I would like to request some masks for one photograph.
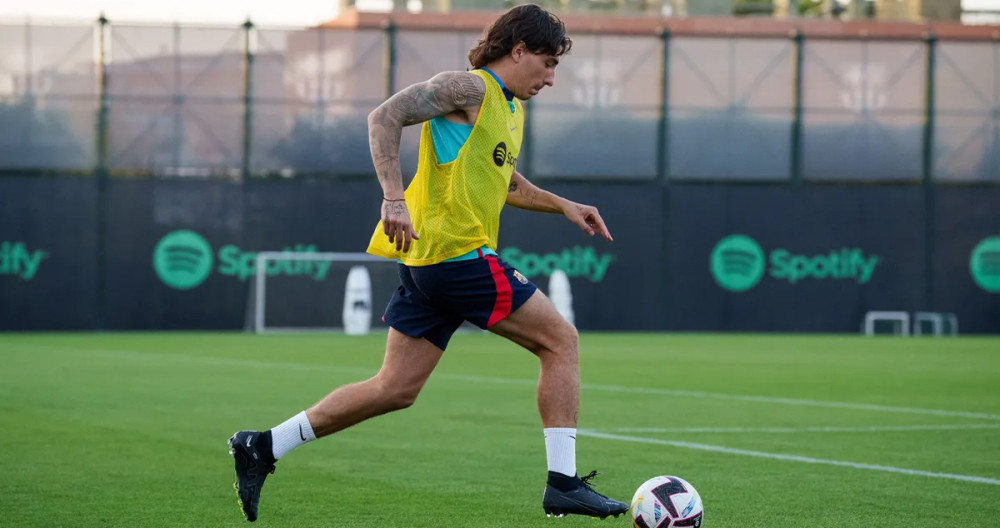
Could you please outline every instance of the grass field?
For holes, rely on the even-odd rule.
[[[694,483],[705,501],[707,527],[1000,527],[1000,338],[865,338],[850,336],[777,336],[650,334],[584,334],[581,339],[582,404],[577,458],[581,474],[597,468],[597,490],[626,502],[645,478],[673,473]],[[238,510],[226,438],[240,428],[268,428],[310,405],[334,387],[371,375],[380,365],[384,336],[262,336],[208,333],[119,334],[0,334],[0,468],[0,526],[201,527],[247,526]],[[630,527],[628,519],[545,518],[540,506],[546,460],[533,388],[538,362],[512,344],[488,334],[458,334],[414,408],[375,419],[297,450],[280,461],[264,490],[257,526],[416,527]]]

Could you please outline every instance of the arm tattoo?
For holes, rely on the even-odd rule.
[[[520,184],[518,179],[513,176],[510,182],[508,190],[509,194],[518,192],[523,203],[529,207],[534,205],[538,196],[538,189],[531,184],[528,180],[523,178],[523,176],[518,175],[517,178],[523,179],[524,186]]]
[[[384,191],[402,191],[402,177],[399,165],[399,148],[402,128],[453,112],[480,106],[485,94],[485,83],[479,76],[465,72],[443,72],[425,82],[414,84],[397,93],[373,111],[368,117],[370,150],[377,175]]]
[[[446,72],[437,75],[428,81],[412,85],[397,93],[381,106],[392,120],[406,126],[426,121],[434,117],[480,105],[485,95],[485,83],[478,76],[465,72]]]
[[[534,189],[526,189],[523,193],[526,201],[529,206],[533,206],[535,204],[538,194],[538,188]]]
[[[481,103],[485,93],[485,85],[482,90],[477,91],[478,86],[475,80],[481,80],[477,77],[471,78],[468,76],[456,76],[450,81],[454,104],[460,108],[464,108],[470,105],[470,101],[476,101],[477,106]]]

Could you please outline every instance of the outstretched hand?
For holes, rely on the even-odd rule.
[[[579,227],[586,233],[591,236],[598,234],[609,241],[614,241],[596,207],[587,205],[573,203],[564,210],[564,214],[568,219]]]
[[[419,240],[419,237],[413,227],[405,200],[390,200],[384,199],[382,203],[381,214],[381,218],[384,232],[387,236],[390,243],[394,243],[397,251],[401,250],[405,253],[409,251],[412,240]]]

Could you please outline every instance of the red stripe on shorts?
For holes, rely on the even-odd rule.
[[[512,290],[502,267],[494,256],[486,254],[485,258],[489,264],[492,275],[496,285],[496,300],[491,314],[486,327],[492,326],[507,316],[511,313],[512,299]]]

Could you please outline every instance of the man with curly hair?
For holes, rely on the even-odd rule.
[[[535,211],[561,214],[589,235],[613,240],[596,207],[573,202],[534,186],[515,169],[521,146],[524,118],[522,103],[554,83],[556,67],[572,44],[560,19],[536,5],[519,5],[500,15],[469,54],[470,72],[444,72],[402,89],[373,111],[368,118],[371,154],[383,195],[380,218],[367,252],[398,261],[401,284],[390,300],[382,319],[389,325],[384,361],[377,375],[367,380],[338,388],[310,408],[266,432],[240,431],[230,439],[230,449],[236,460],[237,489],[247,520],[256,520],[260,490],[275,461],[300,444],[340,431],[372,417],[411,406],[445,351],[452,334],[465,320],[508,339],[532,352],[541,361],[536,400],[542,423],[549,471],[542,501],[546,515],[582,514],[601,518],[623,514],[629,506],[595,492],[587,482],[596,472],[582,478],[577,475],[575,443],[579,403],[578,334],[538,288],[496,254],[500,212],[504,205]],[[398,157],[402,127],[422,123],[418,169],[410,185],[404,190]]]

